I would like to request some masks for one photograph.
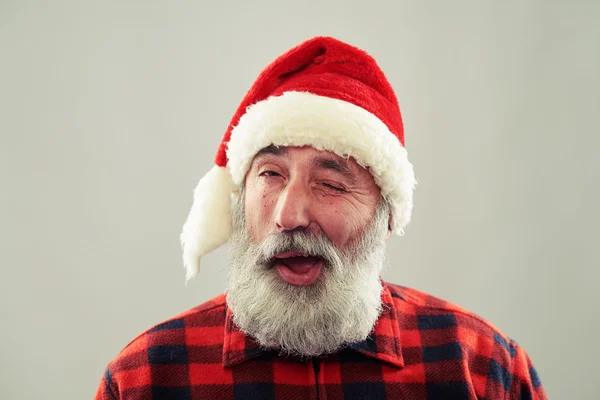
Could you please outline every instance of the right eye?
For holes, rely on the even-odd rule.
[[[268,170],[260,173],[259,176],[274,177],[279,176],[281,175],[273,171]]]

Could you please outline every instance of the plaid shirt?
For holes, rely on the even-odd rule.
[[[382,295],[384,309],[370,337],[365,341],[353,344],[335,354],[306,360],[283,356],[277,352],[262,349],[233,324],[224,294],[150,329],[136,338],[108,365],[96,394],[96,400],[171,399],[486,399],[546,399],[546,395],[530,359],[524,350],[483,319],[457,306],[415,290],[385,283]]]

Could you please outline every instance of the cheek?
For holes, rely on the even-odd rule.
[[[271,191],[263,185],[252,182],[247,185],[245,193],[245,216],[247,226],[251,239],[258,241],[262,240],[268,233],[275,202],[275,197]]]
[[[371,221],[374,215],[371,208],[373,208],[355,201],[350,201],[343,199],[329,199],[323,198],[319,205],[316,209],[318,213],[317,221],[319,225],[329,239],[337,246],[343,246],[349,243],[355,236],[360,234],[367,226]]]
[[[324,196],[315,208],[315,219],[321,229],[325,234],[335,245],[342,246],[345,244],[355,231],[355,220],[354,216],[356,211],[353,207],[342,200],[336,199],[328,199]]]

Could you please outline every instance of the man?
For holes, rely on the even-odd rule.
[[[232,251],[227,293],[158,325],[137,337],[108,365],[97,393],[97,399],[541,399],[547,398],[527,353],[485,320],[461,308],[418,291],[382,282],[380,276],[384,262],[386,241],[391,233],[401,234],[410,219],[415,177],[405,149],[401,115],[393,90],[374,60],[361,50],[331,38],[317,37],[289,50],[263,71],[240,105],[229,126],[217,154],[215,167],[199,182],[194,194],[194,202],[181,236],[188,279],[199,272],[199,257],[228,242]]]

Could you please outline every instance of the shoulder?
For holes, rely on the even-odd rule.
[[[213,298],[204,303],[157,324],[149,328],[140,334],[135,338],[121,351],[120,355],[133,352],[153,346],[183,345],[184,344],[181,340],[185,334],[186,330],[192,329],[213,328],[224,328],[226,308],[225,304],[225,293]]]
[[[221,357],[220,352],[216,355],[216,348],[223,344],[224,328],[226,315],[225,294],[221,294],[213,299],[151,327],[140,334],[128,343],[108,365],[105,370],[102,384],[107,392],[117,393],[124,387],[132,386],[139,387],[149,387],[151,381],[150,376],[150,364],[187,364],[189,353],[186,347],[192,345],[204,346],[208,343],[212,349],[213,357]],[[189,338],[194,338],[191,344]]]
[[[434,364],[441,366],[445,369],[454,362],[465,367],[476,390],[482,396],[490,398],[504,397],[507,392],[520,398],[547,399],[536,370],[528,354],[516,341],[507,336],[490,322],[479,316],[455,304],[414,289],[386,283],[385,286],[390,292],[400,331],[400,341],[407,349],[407,357],[412,357],[418,362],[428,361],[430,366]]]
[[[391,294],[401,334],[411,341],[417,341],[424,353],[430,354],[434,358],[442,353],[444,357],[454,357],[467,361],[470,365],[471,370],[478,371],[484,376],[488,374],[490,368],[495,369],[500,378],[508,377],[513,369],[513,363],[519,348],[518,344],[487,320],[455,304],[420,291],[411,288],[385,283]]]
[[[453,303],[412,288],[386,283],[385,286],[390,291],[397,313],[404,314],[416,317],[417,329],[422,330],[432,330],[457,327],[468,329],[485,336],[500,336],[501,339],[507,342],[511,340],[496,327],[491,323],[478,315],[470,311]]]

